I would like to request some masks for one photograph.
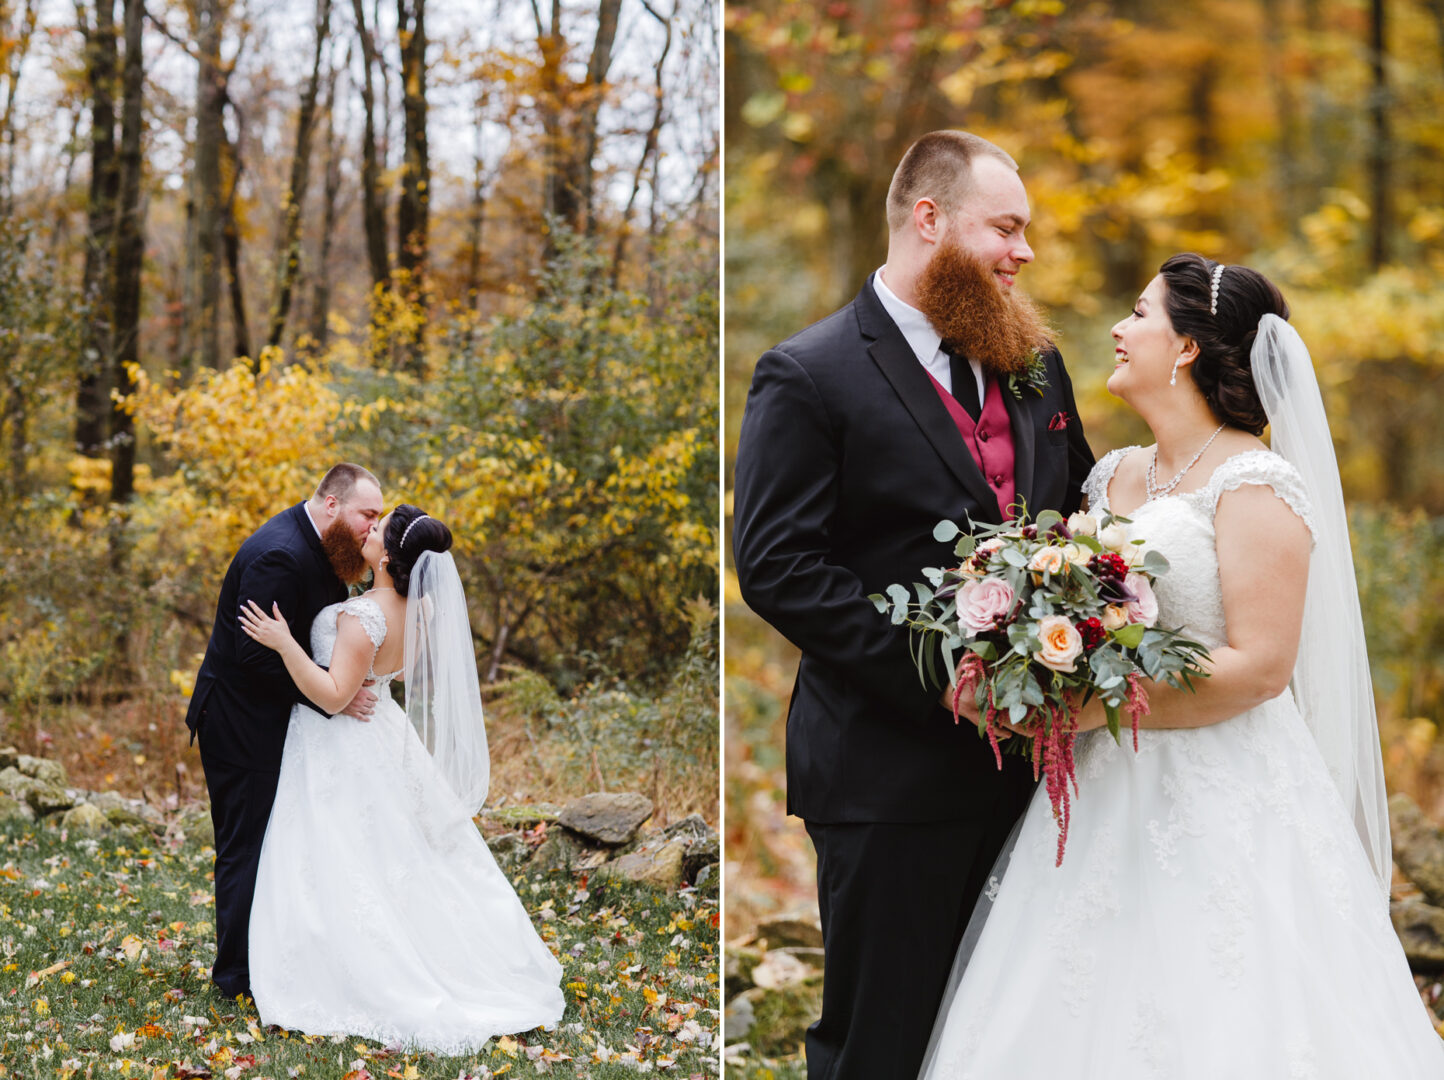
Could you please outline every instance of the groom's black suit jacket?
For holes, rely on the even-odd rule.
[[[243,632],[237,620],[242,603],[253,599],[268,615],[277,601],[294,637],[309,653],[312,621],[324,606],[345,599],[348,591],[330,566],[303,502],[269,519],[240,546],[224,577],[210,640],[192,694],[186,722],[194,737],[198,732],[208,757],[250,770],[279,770],[291,706],[305,700],[286,670],[278,652],[258,644]]]
[[[741,429],[734,489],[734,551],[739,583],[748,605],[803,651],[787,720],[787,811],[815,823],[894,822],[958,819],[990,811],[1002,789],[1032,780],[1022,757],[1005,757],[1007,772],[1000,778],[991,750],[966,720],[958,726],[938,703],[940,688],[924,688],[909,651],[908,630],[894,626],[866,597],[894,582],[920,582],[922,567],[950,565],[952,546],[931,539],[938,521],[998,523],[997,502],[922,365],[878,299],[870,278],[852,303],[765,353],[756,366]],[[1032,514],[1050,508],[1069,513],[1080,506],[1082,483],[1093,463],[1077,414],[1071,383],[1056,349],[1045,355],[1048,385],[1041,395],[1024,386],[1021,400],[1002,389],[1012,428],[1017,489]]]

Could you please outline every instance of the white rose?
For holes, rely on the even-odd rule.
[[[1129,543],[1119,552],[1129,569],[1137,569],[1142,566],[1147,554],[1146,545],[1142,543]]]
[[[1127,529],[1119,524],[1113,523],[1100,530],[1098,534],[1098,539],[1105,548],[1119,553],[1128,545],[1130,540]]]
[[[1091,551],[1077,544],[1070,543],[1063,545],[1062,550],[1067,561],[1075,566],[1086,567],[1091,556]]]
[[[1098,530],[1098,520],[1094,516],[1081,512],[1076,512],[1067,519],[1067,526],[1074,535],[1095,536]]]

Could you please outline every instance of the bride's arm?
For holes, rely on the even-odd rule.
[[[337,635],[330,670],[318,666],[295,640],[277,605],[273,608],[275,617],[270,617],[251,600],[241,608],[241,622],[244,632],[259,643],[278,652],[289,674],[302,694],[328,714],[334,715],[342,711],[360,690],[377,647],[373,644],[357,617],[343,611],[338,617]]]
[[[1206,726],[1233,717],[1281,694],[1289,685],[1300,640],[1309,563],[1310,535],[1307,525],[1270,488],[1249,483],[1221,496],[1215,517],[1216,546],[1228,644],[1211,650],[1208,666],[1210,678],[1195,681],[1196,692],[1180,691],[1164,683],[1147,683],[1151,714],[1139,723],[1147,728],[1185,728]],[[1104,723],[1102,706],[1094,703],[1080,715],[1080,729],[1096,727]],[[1173,573],[1186,573],[1188,568],[1175,566]]]

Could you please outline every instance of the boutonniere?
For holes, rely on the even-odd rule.
[[[1030,388],[1040,397],[1049,385],[1046,374],[1046,366],[1041,350],[1035,347],[1025,358],[1023,370],[1007,375],[1007,386],[1017,400],[1022,401],[1024,387]]]

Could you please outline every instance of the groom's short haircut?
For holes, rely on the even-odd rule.
[[[973,161],[979,156],[992,156],[1016,171],[1018,166],[1012,157],[992,142],[970,133],[952,130],[933,131],[918,139],[904,155],[893,176],[887,198],[887,219],[890,232],[906,228],[918,198],[929,198],[945,213],[952,213],[966,200],[973,187]]]
[[[322,501],[328,496],[335,496],[339,502],[344,502],[348,499],[357,483],[365,479],[376,485],[379,491],[381,485],[375,475],[362,466],[349,463],[341,463],[330,468],[319,484],[314,497]]]

